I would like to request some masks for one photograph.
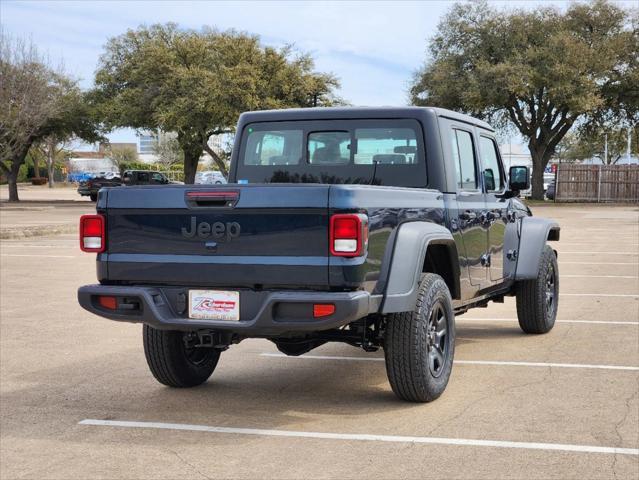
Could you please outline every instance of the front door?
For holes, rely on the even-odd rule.
[[[457,184],[458,222],[460,233],[461,231],[466,257],[466,264],[468,268],[471,284],[479,290],[488,285],[487,270],[487,255],[488,239],[485,209],[485,197],[480,184],[478,172],[479,172],[472,132],[461,127],[452,129],[451,135],[452,145],[452,157],[455,165]]]
[[[493,138],[482,134],[479,141],[486,206],[485,220],[488,230],[488,248],[487,252],[491,283],[498,283],[503,280],[505,256],[504,247],[504,239],[508,218],[508,202],[503,196],[506,187],[505,174],[500,159],[498,147]]]

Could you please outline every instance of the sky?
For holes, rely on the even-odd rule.
[[[267,1],[222,2],[126,1],[30,1],[0,0],[0,22],[6,34],[23,37],[30,37],[40,50],[48,55],[54,64],[62,61],[67,72],[79,80],[82,87],[88,88],[92,85],[93,75],[107,39],[144,24],[175,22],[186,28],[199,28],[205,25],[224,30],[231,28],[259,35],[263,44],[273,46],[293,43],[296,49],[312,54],[318,71],[334,73],[341,81],[340,96],[354,105],[381,106],[399,106],[408,104],[408,86],[413,74],[425,62],[428,39],[434,35],[439,20],[452,5],[447,1],[325,2]],[[520,6],[531,8],[541,4],[565,7],[567,1],[493,1],[498,6]],[[133,130],[119,130],[110,135],[111,142],[137,141]]]

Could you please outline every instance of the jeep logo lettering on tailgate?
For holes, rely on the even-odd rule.
[[[203,222],[197,223],[197,218],[193,215],[190,219],[190,228],[182,227],[181,232],[184,237],[188,238],[192,238],[196,236],[200,238],[207,238],[212,237],[216,239],[220,239],[224,238],[227,242],[240,236],[241,230],[240,224],[236,222],[229,222],[225,223],[221,222],[216,222],[211,224],[207,222]]]

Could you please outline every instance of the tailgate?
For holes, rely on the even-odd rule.
[[[328,286],[328,186],[318,185],[195,185],[136,187],[122,187],[108,190],[106,201],[107,223],[107,253],[101,258],[107,262],[107,276],[109,281],[143,284],[159,283],[164,284],[235,287],[282,286],[303,288]]]

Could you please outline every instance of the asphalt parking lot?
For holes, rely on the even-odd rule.
[[[0,478],[437,478],[639,478],[639,211],[636,206],[533,206],[534,214],[556,218],[562,226],[559,259],[561,290],[558,323],[547,336],[523,335],[516,322],[514,299],[471,311],[457,319],[457,347],[452,377],[444,396],[429,405],[398,402],[388,386],[381,352],[370,354],[339,344],[326,345],[301,358],[282,357],[268,340],[249,340],[224,352],[216,371],[206,385],[186,391],[160,386],[148,372],[142,348],[141,325],[117,324],[85,313],[76,302],[77,286],[95,282],[94,256],[79,252],[76,234],[2,240],[0,251],[0,329]],[[33,210],[30,215],[47,215],[48,210]]]

